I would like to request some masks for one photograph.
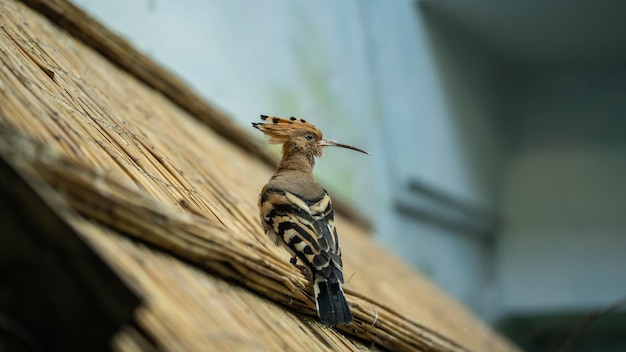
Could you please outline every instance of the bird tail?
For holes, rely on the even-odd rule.
[[[353,318],[348,304],[345,298],[341,284],[339,281],[333,282],[329,282],[317,274],[314,284],[315,299],[316,297],[317,312],[321,322],[326,326],[346,325],[352,322]]]

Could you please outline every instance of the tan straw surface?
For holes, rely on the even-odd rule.
[[[329,350],[344,351],[372,349],[450,351],[503,351],[516,349],[421,276],[378,247],[364,229],[340,215],[337,219],[345,259],[346,293],[356,322],[338,329],[327,329],[317,322],[311,287],[304,276],[288,263],[289,255],[266,239],[260,227],[256,205],[258,193],[273,171],[260,154],[249,150],[255,145],[245,132],[223,133],[218,126],[224,117],[215,112],[212,123],[179,106],[181,98],[177,101],[129,67],[122,68],[75,36],[76,25],[45,13],[52,21],[20,1],[0,0],[0,155],[48,182],[80,216],[67,220],[145,301],[136,314],[137,323],[162,349],[179,351],[228,350]],[[115,338],[114,349],[122,351],[146,350],[150,344],[133,329],[122,329]],[[86,16],[80,20],[100,30],[99,35],[113,42],[124,42]],[[76,8],[59,0],[46,3],[65,8],[64,17]],[[154,64],[141,55],[136,61]]]

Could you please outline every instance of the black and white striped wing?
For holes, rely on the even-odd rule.
[[[298,194],[289,192],[285,190],[268,188],[262,193],[260,201],[261,216],[266,232],[277,241],[281,241],[290,251],[295,258],[299,258],[302,262],[312,269],[313,273],[318,274],[330,282],[343,282],[341,252],[338,242],[337,233],[334,224],[334,214],[330,198],[325,191],[318,199],[306,199]]]

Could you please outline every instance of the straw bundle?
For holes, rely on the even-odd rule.
[[[259,224],[256,206],[257,193],[273,171],[265,163],[215,132],[129,73],[120,69],[19,2],[1,0],[0,11],[0,153],[28,172],[35,173],[56,189],[81,216],[67,220],[100,252],[128,283],[146,299],[146,305],[137,314],[138,324],[167,350],[200,350],[208,344],[227,349],[357,350],[365,347],[360,341],[395,350],[459,351],[464,350],[508,350],[513,348],[433,286],[374,245],[359,227],[339,215],[337,222],[344,248],[346,278],[356,272],[344,287],[356,321],[340,330],[361,340],[349,339],[337,330],[324,328],[314,319],[315,307],[307,280],[288,263],[288,255],[265,239]],[[131,330],[123,330],[115,342],[120,350],[140,350],[146,343]]]
[[[261,294],[294,310],[315,316],[315,305],[310,294],[310,288],[307,279],[262,242],[239,237],[232,231],[220,224],[195,215],[177,211],[148,196],[134,185],[87,168],[79,163],[47,153],[15,132],[2,134],[8,145],[19,146],[21,150],[36,151],[34,155],[13,155],[14,160],[27,160],[46,181],[64,195],[75,210],[103,224],[188,260],[221,277],[234,280]],[[377,343],[393,350],[428,350],[437,351],[464,350],[462,347],[426,328],[410,321],[395,312],[348,288],[346,293],[355,317],[355,323],[341,329],[345,332]],[[9,155],[15,151],[5,147],[4,154]]]

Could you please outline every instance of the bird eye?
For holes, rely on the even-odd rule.
[[[314,138],[312,134],[307,134],[306,136],[305,134],[305,139],[309,140],[313,140],[313,138]]]

